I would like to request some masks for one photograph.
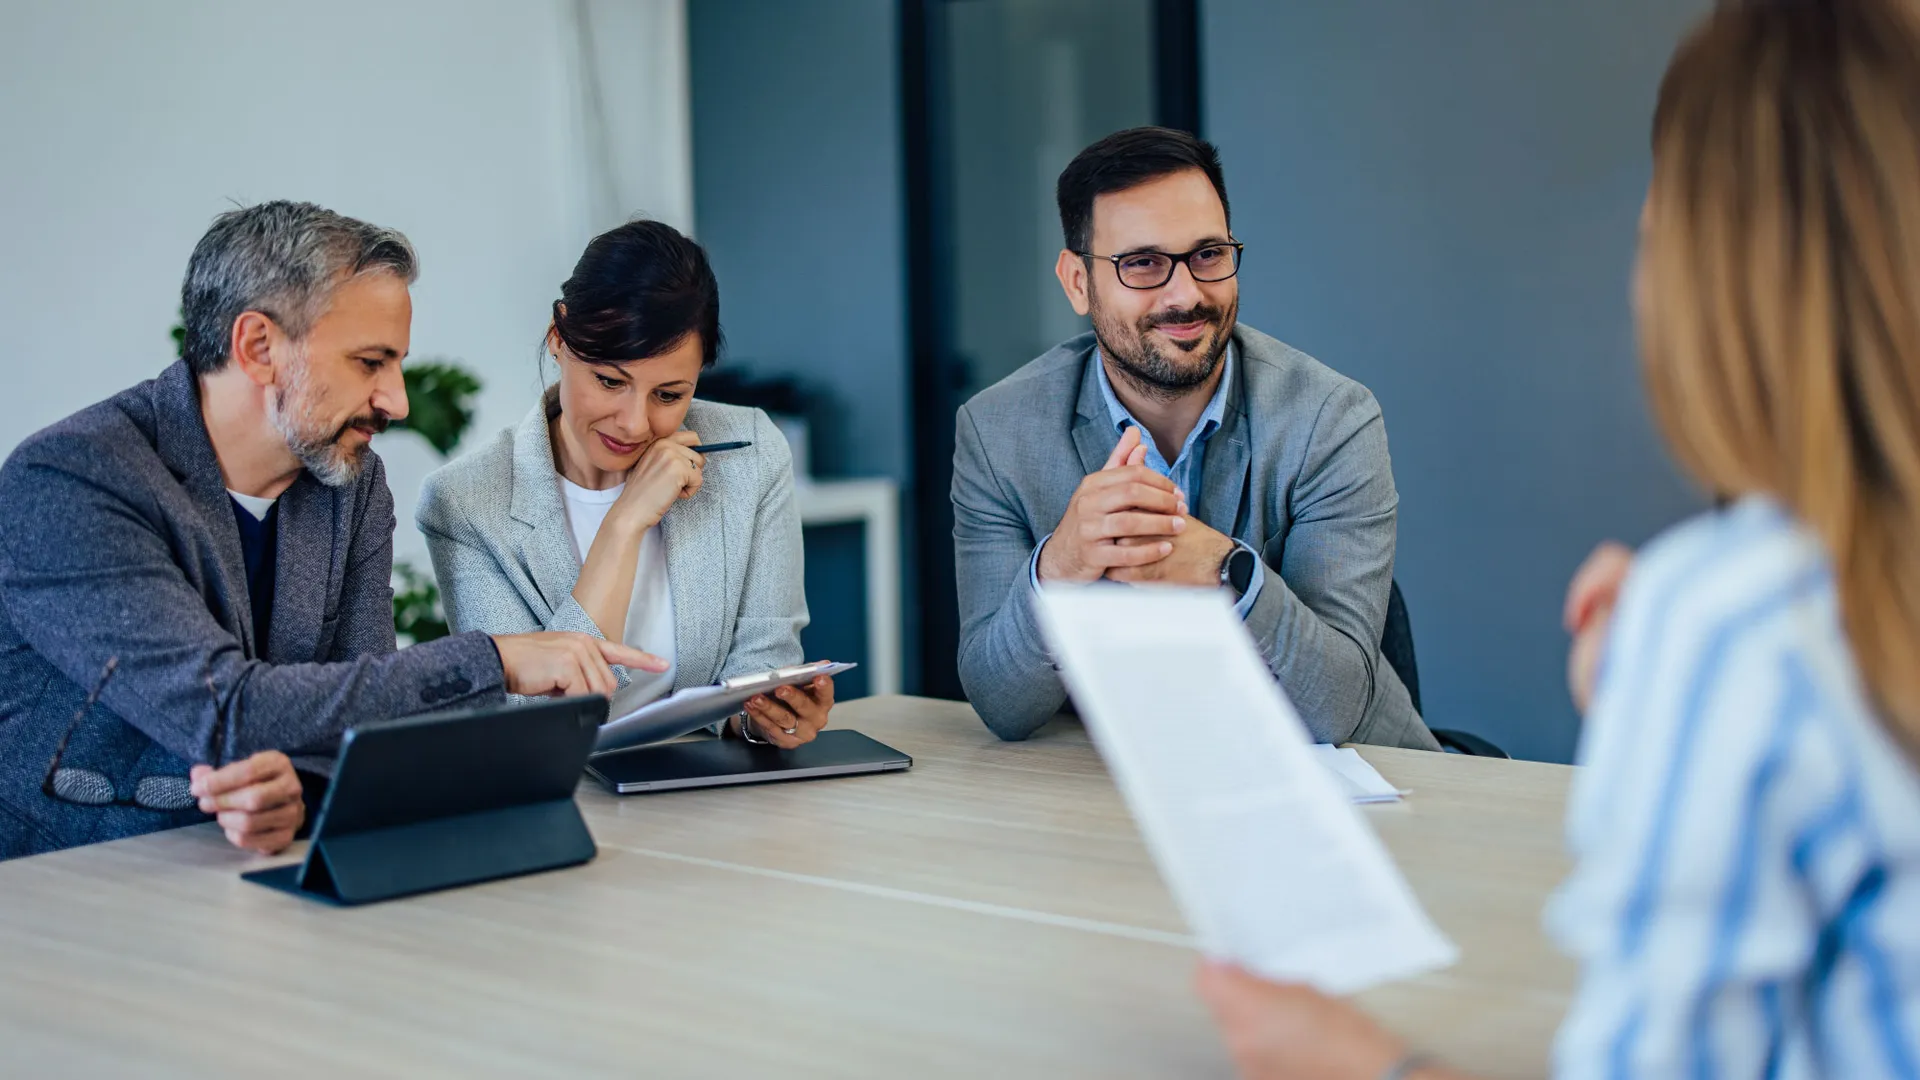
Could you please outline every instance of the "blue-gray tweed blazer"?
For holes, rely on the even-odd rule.
[[[392,498],[376,455],[353,485],[329,489],[304,472],[280,498],[274,603],[269,641],[254,640],[242,550],[220,470],[201,416],[197,380],[178,362],[159,375],[31,435],[0,465],[0,860],[209,820],[194,809],[169,814],[131,807],[78,807],[49,798],[40,789],[55,746],[109,658],[120,662],[102,700],[74,736],[62,764],[99,771],[128,797],[141,777],[185,774],[193,763],[223,764],[269,748],[286,751],[302,769],[326,772],[344,729],[355,723],[500,699],[504,682],[497,652],[485,634],[461,635],[396,652],[391,606]]]

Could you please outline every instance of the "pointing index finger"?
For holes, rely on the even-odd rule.
[[[651,672],[664,672],[668,666],[667,662],[662,658],[625,644],[599,639],[597,643],[602,657],[609,663]]]

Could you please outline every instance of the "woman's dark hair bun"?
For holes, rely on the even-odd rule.
[[[577,262],[553,306],[553,328],[560,341],[580,360],[595,363],[623,363],[663,355],[693,333],[701,340],[702,368],[713,366],[723,346],[717,282],[703,248],[671,226],[654,220],[635,220],[593,238]]]

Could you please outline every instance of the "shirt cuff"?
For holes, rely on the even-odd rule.
[[[1235,606],[1235,613],[1244,622],[1254,606],[1263,587],[1266,567],[1258,552],[1245,542],[1235,539],[1235,546],[1252,554],[1255,560],[1255,570],[1248,588]]]
[[[1031,587],[1035,594],[1040,593],[1040,584],[1037,574],[1038,560],[1046,542],[1050,539],[1052,534],[1050,532],[1037,543],[1029,561],[1029,578]]]

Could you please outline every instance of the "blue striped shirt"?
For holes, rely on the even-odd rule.
[[[1564,1078],[1920,1078],[1920,785],[1913,767],[1874,717],[1844,640],[1831,568],[1818,541],[1768,500],[1751,498],[1672,530],[1640,554],[1619,603],[1601,679],[1583,737],[1567,827],[1576,867],[1548,910],[1549,929],[1584,971],[1555,1046],[1555,1075]]]

